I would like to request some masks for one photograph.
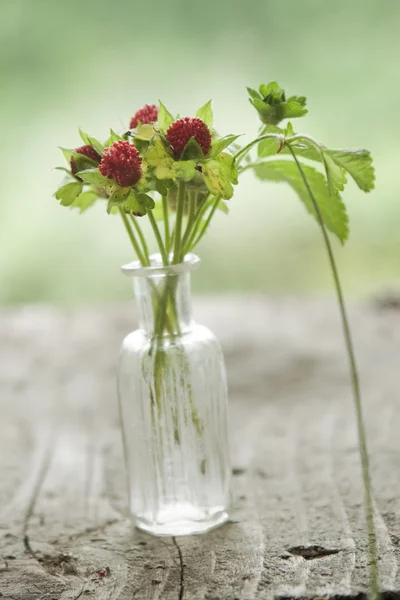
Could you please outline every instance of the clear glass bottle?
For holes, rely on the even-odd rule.
[[[156,535],[184,535],[204,532],[226,521],[229,500],[230,466],[227,430],[227,388],[224,361],[219,342],[208,329],[195,323],[192,317],[190,291],[190,273],[200,262],[196,255],[187,255],[183,264],[162,267],[159,255],[153,255],[150,267],[142,267],[138,261],[122,267],[123,272],[133,278],[133,286],[140,313],[140,329],[128,335],[123,342],[120,355],[118,379],[119,400],[125,453],[128,473],[131,514],[136,526]]]

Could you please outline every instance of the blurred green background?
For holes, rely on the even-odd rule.
[[[366,146],[373,152],[377,174],[376,191],[366,196],[350,182],[346,197],[351,223],[350,241],[342,248],[335,244],[346,291],[354,296],[366,295],[398,281],[400,269],[400,230],[398,119],[400,95],[400,4],[398,0],[338,0],[332,2],[317,0],[244,1],[226,0],[136,2],[123,0],[2,0],[0,9],[1,145],[0,262],[0,303],[53,302],[68,304],[108,302],[131,296],[129,284],[119,271],[119,265],[133,259],[129,242],[117,217],[108,216],[100,204],[83,215],[60,206],[52,195],[63,175],[52,168],[64,162],[56,146],[75,147],[80,145],[77,127],[102,140],[110,127],[122,131],[137,108],[161,98],[174,114],[193,115],[196,109],[212,96],[218,132],[255,134],[258,127],[256,115],[247,100],[245,86],[276,80],[291,94],[307,95],[310,114],[294,124],[331,147]],[[275,184],[262,184],[247,172],[230,203],[230,216],[219,214],[199,251],[204,264],[193,279],[197,292],[265,291],[275,294],[332,294],[332,286],[319,231],[291,190]]]

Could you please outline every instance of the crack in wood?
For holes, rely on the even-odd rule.
[[[180,547],[175,537],[172,537],[173,544],[174,544],[177,549],[179,558],[180,568],[180,584],[178,600],[183,600],[184,590],[184,565],[182,552]]]
[[[327,549],[322,546],[316,545],[310,546],[298,546],[287,549],[289,553],[296,556],[302,556],[306,560],[312,560],[332,555],[338,554],[341,551],[337,549]]]

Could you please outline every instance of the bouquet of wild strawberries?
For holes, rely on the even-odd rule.
[[[335,234],[342,243],[347,239],[349,229],[347,213],[341,196],[349,174],[362,191],[368,192],[374,188],[374,171],[370,154],[366,149],[330,149],[308,135],[295,133],[291,120],[307,114],[306,98],[302,96],[286,97],[285,91],[275,82],[259,86],[258,90],[248,88],[250,102],[257,112],[262,124],[258,135],[243,148],[237,144],[238,135],[220,136],[213,127],[213,115],[210,101],[198,110],[195,117],[175,118],[162,103],[144,107],[132,117],[129,129],[121,134],[110,131],[110,136],[103,144],[80,131],[83,145],[73,150],[62,149],[68,164],[67,179],[54,195],[64,205],[84,211],[98,201],[104,201],[108,213],[119,213],[140,262],[144,267],[153,264],[139,221],[147,215],[160,251],[160,260],[164,266],[179,264],[198,244],[206,232],[217,209],[228,212],[227,201],[231,199],[240,174],[251,169],[263,181],[288,183],[320,226],[327,250],[336,288],[349,360],[355,404],[365,488],[371,564],[371,590],[376,593],[378,584],[375,540],[368,458],[356,364],[342,290],[328,232]],[[155,290],[154,303],[159,315],[154,340],[166,329],[174,333],[174,287],[167,283],[164,290]]]

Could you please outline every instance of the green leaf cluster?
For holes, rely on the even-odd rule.
[[[306,108],[306,98],[303,96],[292,96],[286,99],[286,94],[284,89],[280,87],[277,82],[271,82],[268,84],[261,84],[258,91],[251,88],[247,88],[249,95],[249,101],[257,111],[262,122],[266,125],[277,125],[283,120],[289,118],[291,119],[303,116],[308,112]]]

